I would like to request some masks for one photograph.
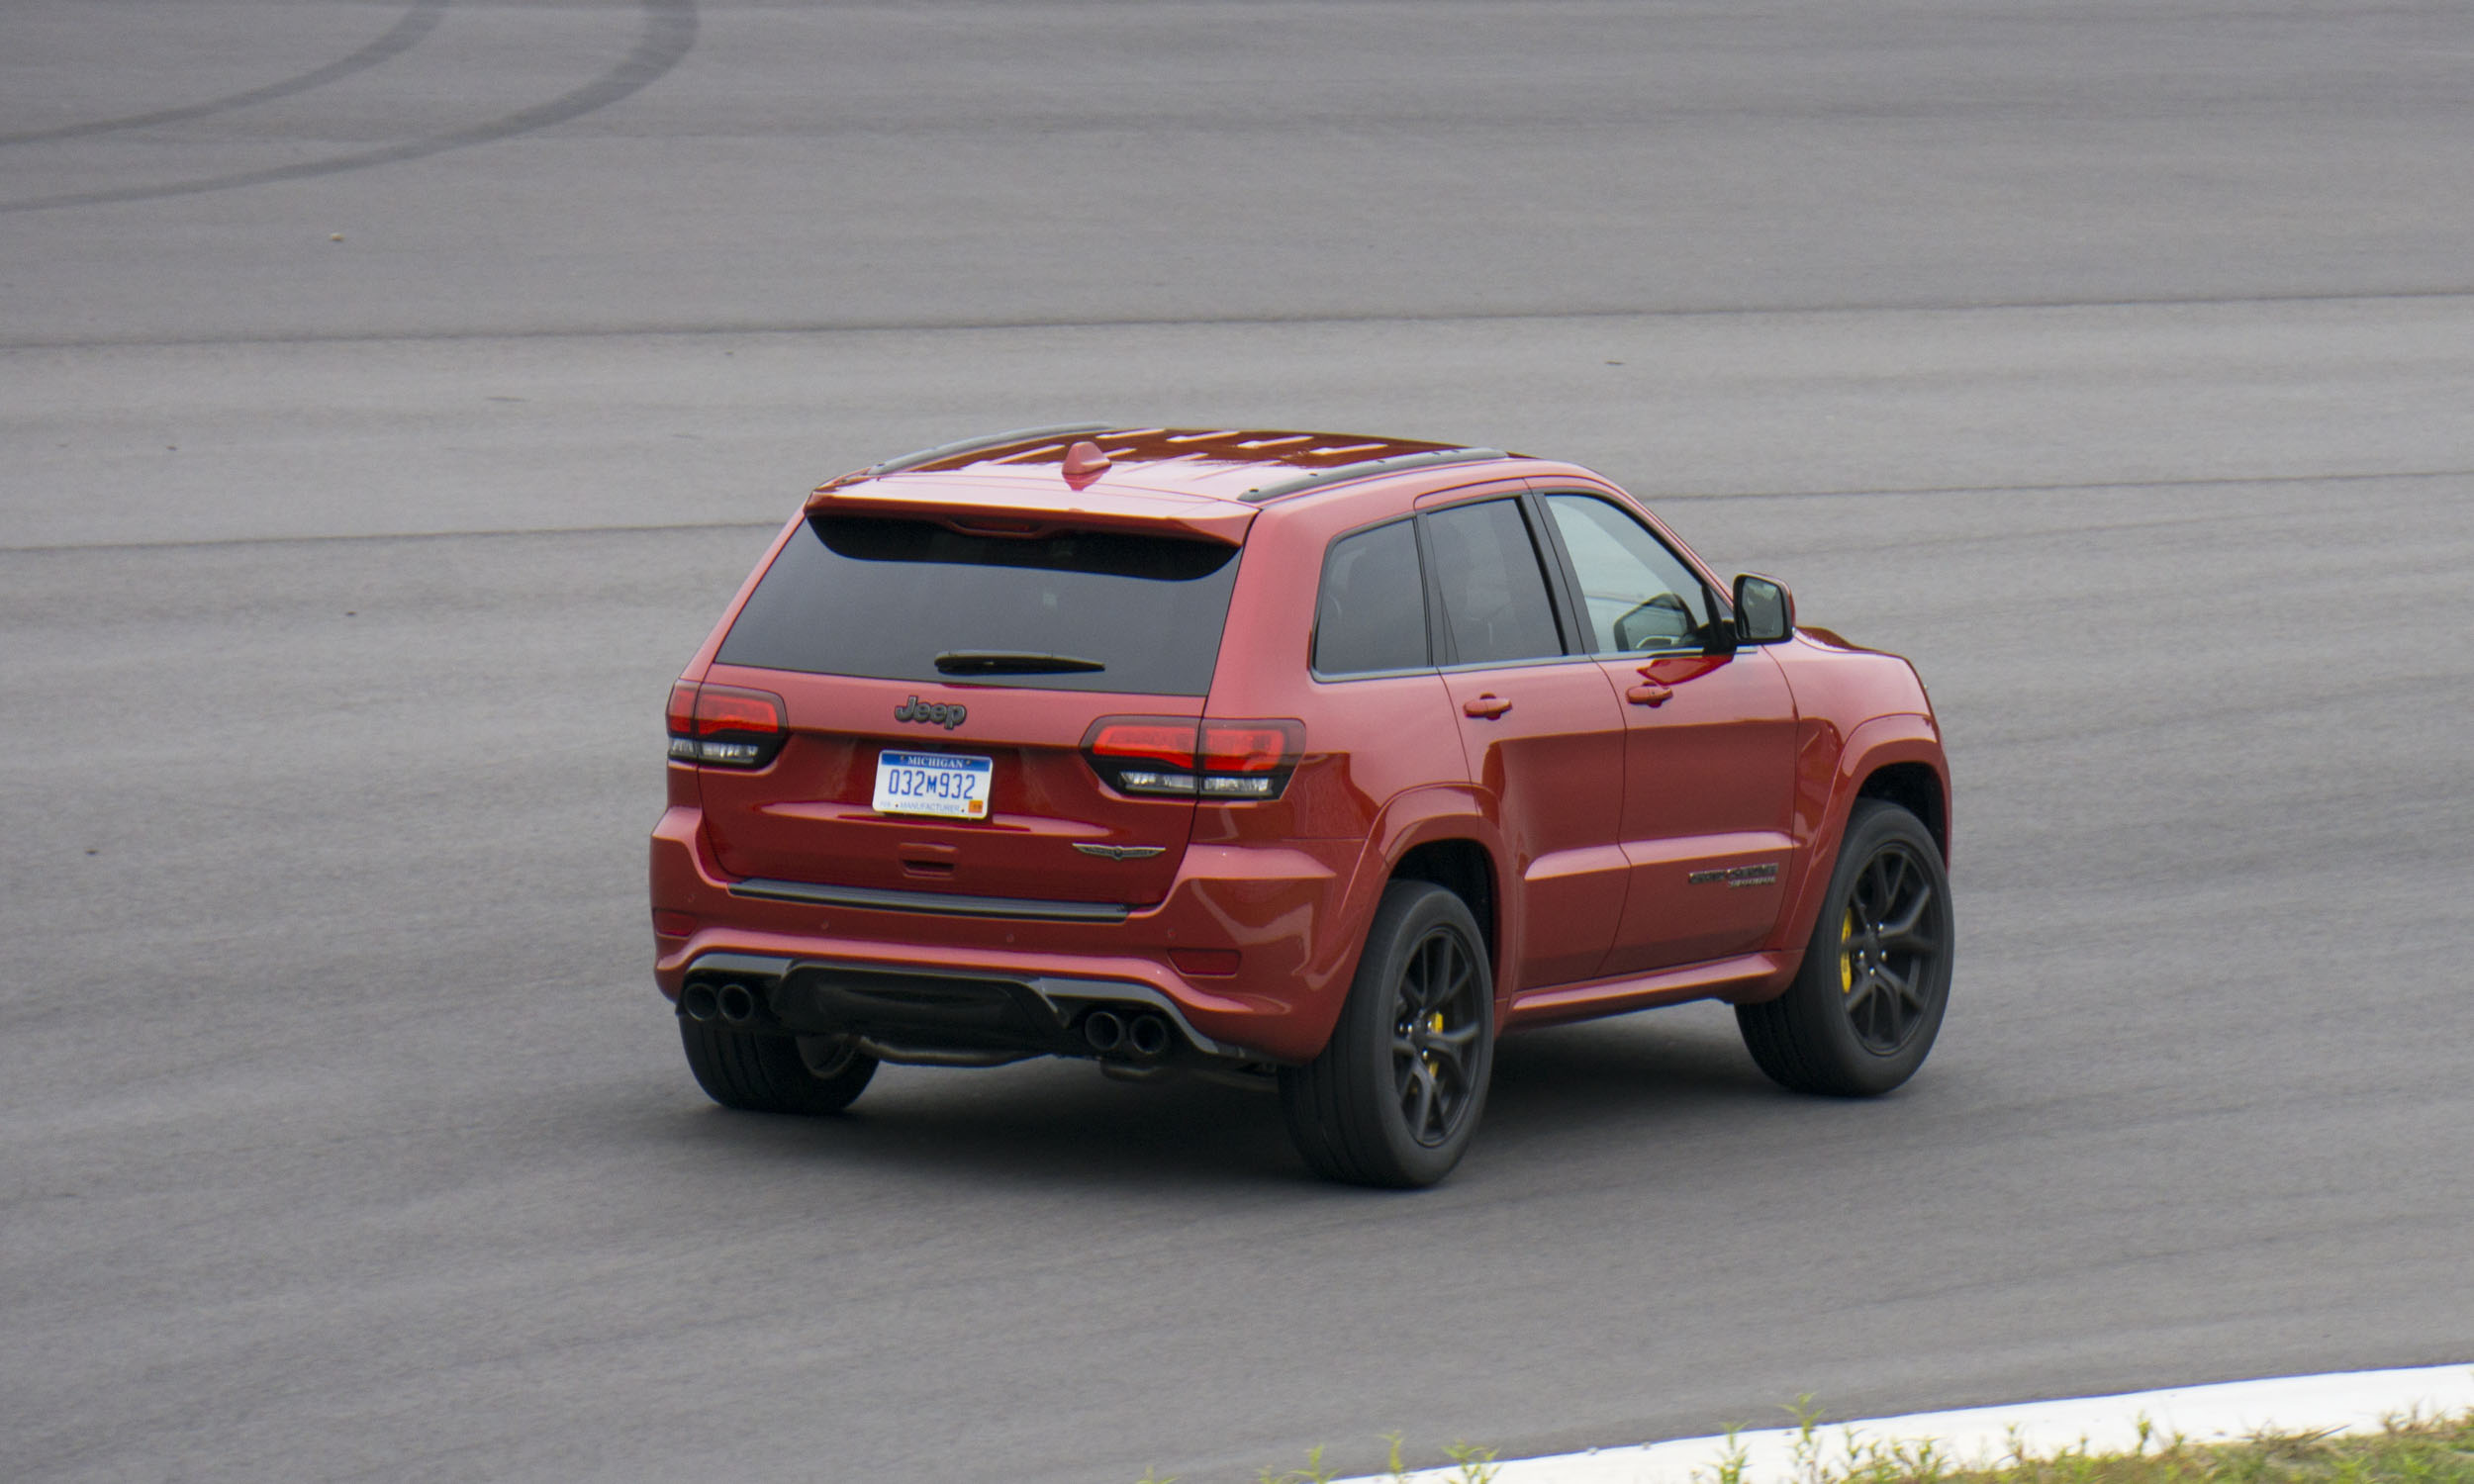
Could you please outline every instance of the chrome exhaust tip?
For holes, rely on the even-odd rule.
[[[711,1023],[719,1013],[714,992],[711,986],[703,983],[686,985],[679,1002],[680,1012],[691,1020],[701,1023]]]
[[[756,1018],[757,1006],[753,993],[746,985],[734,982],[722,985],[714,995],[719,1015],[724,1022],[735,1027],[744,1026]]]

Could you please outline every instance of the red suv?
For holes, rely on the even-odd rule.
[[[1611,483],[1577,466],[1476,448],[1322,433],[1090,426],[1031,429],[923,450],[818,488],[757,565],[670,696],[668,806],[650,850],[656,969],[699,1083],[729,1108],[818,1114],[847,1106],[882,1063],[988,1067],[1038,1055],[1091,1058],[1121,1076],[1186,1067],[1277,1081],[1296,1147],[1323,1175],[1378,1185],[1431,1184],[1458,1162],[1479,1119],[1498,1034],[1704,997],[1732,1001],[1757,1064],[1785,1087],[1847,1096],[1886,1092],[1916,1071],[1942,1021],[1951,970],[1948,768],[1927,694],[1908,662],[1797,624],[1786,589],[1757,576],[1722,585],[1664,525]]]

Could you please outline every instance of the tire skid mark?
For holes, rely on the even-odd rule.
[[[182,122],[306,92],[382,63],[414,47],[434,31],[451,0],[416,0],[389,31],[356,51],[290,79],[218,99],[142,115],[84,123],[10,135],[0,135],[0,146],[61,139]]]
[[[628,324],[596,328],[575,325],[523,328],[355,329],[12,338],[0,334],[0,352],[213,346],[721,336],[799,337],[846,334],[1008,332],[1030,330],[1157,330],[1354,325],[1447,325],[1530,322],[1564,324],[1597,321],[1724,322],[1804,317],[1959,316],[2036,312],[2395,304],[2474,299],[2474,287],[2460,284],[2360,290],[2304,290],[2245,293],[2013,299],[1889,300],[1873,303],[1818,301],[1717,306],[1441,309],[1234,313],[1205,316],[1057,314],[973,319],[928,317],[796,321],[779,319]]]
[[[695,0],[641,0],[645,25],[635,46],[617,66],[581,87],[545,103],[474,127],[417,140],[309,161],[179,183],[68,193],[0,203],[0,214],[147,200],[215,192],[350,171],[415,159],[511,139],[590,114],[641,90],[676,65],[695,45],[698,22]]]

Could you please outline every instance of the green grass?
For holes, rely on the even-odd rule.
[[[2320,1434],[2268,1434],[2236,1443],[2201,1445],[2176,1438],[2152,1438],[2135,1451],[2110,1453],[2068,1450],[2040,1456],[2017,1449],[2007,1461],[1991,1468],[1958,1468],[1912,1449],[1858,1450],[1857,1456],[1809,1476],[1808,1484],[2474,1484],[2474,1413],[2439,1421],[2397,1421],[2379,1433],[2342,1436]]]
[[[2346,1436],[2323,1434],[2266,1434],[2233,1443],[2201,1444],[2141,1428],[2141,1442],[2133,1450],[2111,1453],[2069,1449],[2043,1455],[2017,1446],[1998,1464],[1961,1466],[1925,1444],[1888,1445],[1844,1441],[1804,1400],[1792,1409],[1799,1426],[1793,1484],[2474,1484],[2474,1411],[2439,1419],[2392,1418],[2381,1432]],[[1498,1473],[1494,1450],[1456,1443],[1444,1451],[1453,1461],[1452,1484],[1490,1484]],[[1339,1474],[1323,1462],[1323,1447],[1316,1446],[1299,1470],[1261,1469],[1256,1484],[1332,1484]],[[1696,1478],[1695,1484],[1749,1484],[1745,1455],[1739,1449]],[[1400,1438],[1390,1434],[1389,1477],[1404,1479]],[[1138,1484],[1177,1484],[1176,1478],[1148,1471]]]

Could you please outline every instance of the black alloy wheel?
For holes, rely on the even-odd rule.
[[[1945,948],[1945,890],[1906,842],[1891,840],[1875,851],[1857,874],[1841,918],[1839,971],[1846,1015],[1858,1044],[1876,1056],[1894,1056],[1924,1024],[1935,1007],[1927,998]]]
[[[1777,999],[1736,1007],[1737,1018],[1748,1049],[1764,1074],[1790,1090],[1841,1096],[1876,1096],[1905,1083],[1925,1061],[1944,1019],[1952,974],[1954,931],[1950,886],[1938,844],[1913,813],[1881,799],[1859,799],[1851,813],[1824,902],[1797,975]]]
[[[1422,1148],[1439,1149],[1451,1140],[1481,1090],[1471,1076],[1485,1010],[1476,994],[1482,974],[1470,944],[1448,925],[1437,925],[1417,943],[1395,987],[1391,1057],[1395,1094],[1406,1131]]]
[[[1281,1072],[1284,1111],[1295,1146],[1317,1172],[1335,1180],[1389,1188],[1431,1185],[1448,1174],[1466,1152],[1481,1114],[1491,1070],[1494,1007],[1491,974],[1481,932],[1464,900],[1443,886],[1421,881],[1392,881],[1379,904],[1358,970],[1329,1042],[1314,1062]]]

